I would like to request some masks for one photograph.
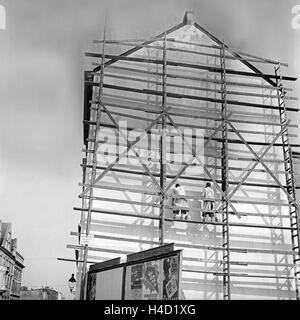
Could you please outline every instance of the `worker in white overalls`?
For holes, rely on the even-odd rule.
[[[210,211],[205,211],[205,209],[210,210],[214,210],[214,191],[211,187],[211,183],[209,182],[207,182],[203,192],[203,199],[204,197],[203,204],[203,209],[202,216],[205,221],[206,221],[206,217],[209,216],[212,222],[214,217],[216,222],[218,221],[216,217],[215,218],[215,213]]]
[[[172,206],[175,207],[180,207],[177,209],[173,209],[174,219],[178,217],[182,219],[190,220],[189,210],[189,206],[188,201],[185,197],[186,196],[184,188],[177,183],[174,189],[173,188],[172,199]]]

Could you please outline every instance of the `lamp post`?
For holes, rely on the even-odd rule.
[[[73,293],[74,288],[76,284],[76,280],[73,273],[71,277],[68,281],[68,285],[71,293]]]

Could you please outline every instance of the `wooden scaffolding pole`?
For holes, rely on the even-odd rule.
[[[85,234],[87,238],[90,234],[90,230],[92,213],[93,203],[94,188],[97,172],[97,152],[99,143],[97,137],[99,130],[100,130],[101,112],[102,107],[99,102],[96,106],[95,116],[96,120],[96,125],[93,134],[94,142],[92,142],[93,146],[92,161],[92,166],[90,182],[91,187],[89,188],[88,209],[86,220],[86,230]],[[80,300],[85,300],[85,294],[87,283],[87,264],[89,247],[88,244],[85,244],[81,277],[80,296]],[[98,101],[101,102],[103,91],[104,74],[105,52],[106,25],[105,22],[104,33],[104,41],[102,47],[102,51],[101,64],[99,85],[98,94]]]
[[[166,74],[167,70],[166,71],[167,65],[167,57],[166,38],[165,34],[163,42],[163,52],[162,50],[163,58],[163,67],[162,90],[163,94],[162,99],[162,115],[161,122],[162,122],[161,126],[160,147],[160,184],[161,190],[165,190],[166,178],[166,118],[167,96],[166,92],[167,90],[167,78]],[[159,226],[160,228],[160,244],[163,246],[164,242],[165,208],[164,209],[166,197],[165,193],[161,193],[160,198],[161,196],[160,205],[160,218],[161,218]]]
[[[287,112],[285,102],[285,95],[286,93],[283,89],[282,80],[283,78],[281,74],[281,68],[280,63],[275,67],[275,71],[277,90],[278,102],[278,106],[283,107],[279,111],[280,118],[280,122],[283,129],[282,141],[283,147],[284,166],[285,170],[286,188],[284,190],[287,195],[288,203],[292,206],[289,206],[290,222],[291,228],[291,237],[292,251],[294,252],[293,259],[294,268],[293,269],[294,273],[295,293],[296,300],[300,300],[300,239],[299,232],[300,234],[299,225],[299,207],[296,201],[295,178],[294,180],[293,161],[291,147],[289,139],[288,129],[286,125],[288,121],[287,118]]]
[[[222,85],[221,83],[222,99],[222,161],[222,190],[223,192],[221,209],[222,211],[222,246],[225,250],[223,252],[223,296],[224,300],[231,300],[230,275],[230,252],[229,225],[228,202],[228,190],[229,186],[228,179],[228,144],[227,121],[227,107],[226,78],[225,49],[223,43],[220,52],[221,76]]]

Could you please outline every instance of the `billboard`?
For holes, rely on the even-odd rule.
[[[169,244],[128,255],[126,263],[120,263],[120,258],[109,260],[90,266],[88,274],[86,296],[86,300],[178,300],[182,298],[181,285],[181,272],[182,250],[174,251],[174,244]]]
[[[125,294],[125,300],[175,300],[179,299],[180,269],[180,254],[178,253],[173,256],[163,258],[132,265],[126,267]]]
[[[87,300],[121,300],[122,296],[122,287],[123,273],[123,269],[124,268],[121,267],[90,274],[88,277],[87,290]]]

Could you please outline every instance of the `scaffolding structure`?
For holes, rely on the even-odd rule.
[[[213,299],[264,298],[287,299],[299,299],[300,254],[299,241],[299,206],[296,201],[296,185],[293,161],[297,161],[297,149],[300,145],[291,143],[289,130],[297,126],[288,119],[288,114],[300,111],[293,104],[296,100],[287,84],[297,78],[282,75],[282,69],[286,64],[234,50],[215,37],[194,21],[191,13],[186,13],[184,21],[171,29],[151,39],[98,40],[94,43],[103,46],[100,53],[85,53],[93,59],[94,70],[85,72],[84,148],[82,194],[82,207],[73,208],[81,214],[79,230],[70,234],[79,238],[79,244],[66,246],[79,251],[77,261],[80,280],[80,298],[84,300],[84,291],[88,264],[159,245],[172,242],[183,251],[183,286],[188,298]],[[180,209],[172,204],[172,189],[178,181],[185,188],[191,216],[190,220],[173,218],[173,210]],[[206,182],[211,182],[215,191],[214,210],[204,209],[202,191]],[[203,211],[213,212],[219,221],[205,221],[200,217]],[[108,53],[118,47],[123,47],[134,47],[120,54]],[[92,243],[82,244],[81,237],[92,236]],[[254,64],[260,66],[268,71],[261,71]]]

